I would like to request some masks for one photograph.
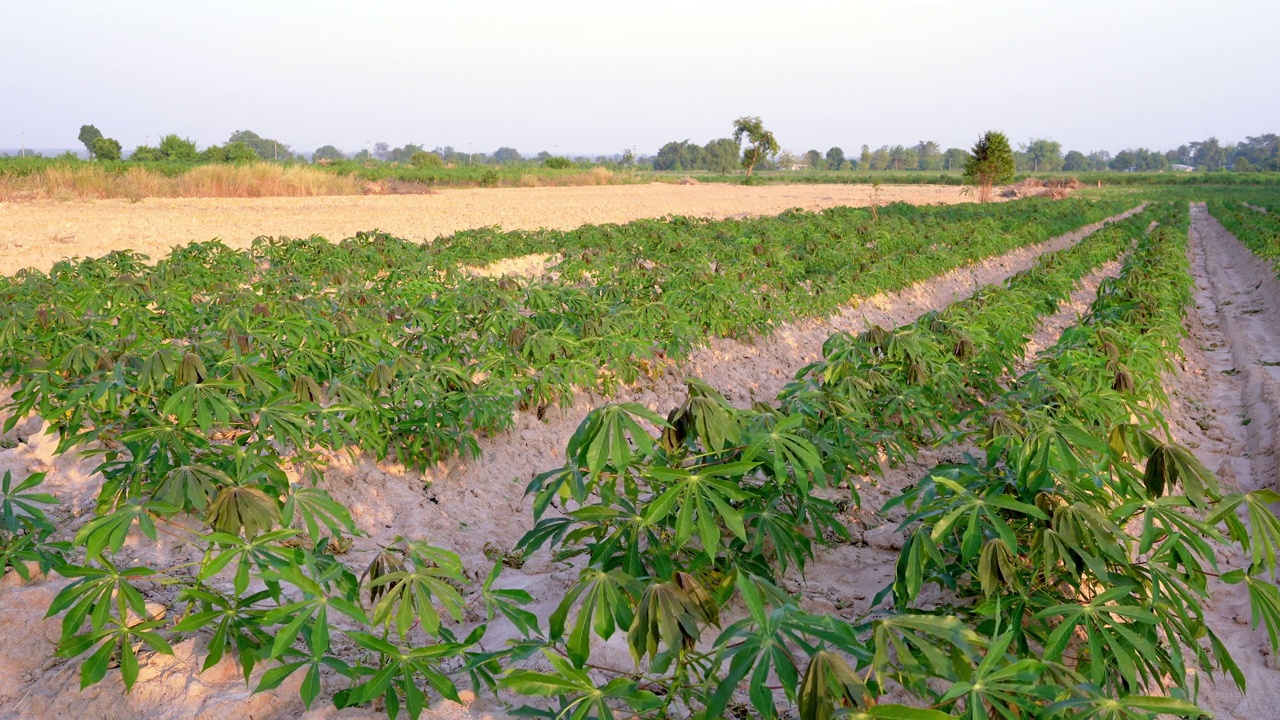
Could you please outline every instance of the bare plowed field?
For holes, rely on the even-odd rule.
[[[26,266],[44,269],[69,256],[98,256],[116,249],[131,249],[158,258],[172,246],[217,238],[234,247],[245,247],[260,235],[310,236],[314,234],[337,240],[365,230],[379,229],[407,239],[428,240],[462,230],[495,225],[506,229],[571,228],[586,224],[620,223],[640,218],[680,215],[721,218],[738,215],[776,214],[791,208],[814,210],[840,205],[862,205],[903,201],[917,204],[970,202],[960,187],[924,186],[882,186],[877,193],[870,186],[842,185],[769,186],[653,184],[548,188],[445,190],[429,195],[345,196],[289,198],[154,198],[141,200],[47,201],[0,203],[0,274],[10,274]]]

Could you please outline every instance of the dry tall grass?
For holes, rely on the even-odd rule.
[[[80,163],[69,165],[53,165],[27,175],[0,174],[0,201],[42,200],[113,199],[139,200],[152,197],[194,197],[233,198],[415,193],[432,192],[428,184],[393,180],[370,182],[352,175],[341,175],[318,168],[261,163],[245,165],[213,164],[196,166],[172,176],[148,168],[133,166],[122,172],[111,172],[96,164]],[[502,182],[498,186],[533,187],[558,187],[612,184],[626,179],[603,167],[595,167],[585,171],[569,174],[524,173],[515,179]]]
[[[617,176],[610,169],[603,167],[594,167],[587,171],[570,175],[550,176],[525,175],[521,177],[520,186],[525,187],[532,186],[555,187],[603,185],[613,184]],[[530,178],[533,183],[526,185],[525,178]]]
[[[197,166],[174,177],[140,167],[131,167],[123,173],[113,173],[93,164],[48,167],[26,176],[0,176],[0,201],[44,199],[64,200],[121,198],[135,200],[150,197],[288,197],[362,194],[366,182],[352,176],[342,176],[314,168],[260,163],[248,165],[231,165],[217,164]]]

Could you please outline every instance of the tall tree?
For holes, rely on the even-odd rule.
[[[895,171],[901,170],[906,166],[907,158],[907,151],[905,147],[901,145],[896,145],[888,151],[891,165]]]
[[[719,138],[711,141],[704,147],[704,155],[707,170],[722,174],[728,174],[738,167],[741,161],[741,151],[738,143],[729,138]]]
[[[832,147],[827,152],[825,158],[827,167],[832,170],[841,170],[845,163],[845,155],[843,150],[839,147]]]
[[[824,169],[824,158],[821,152],[815,149],[811,149],[804,155],[809,168],[812,170]]]
[[[984,203],[989,201],[993,185],[1007,182],[1013,178],[1015,170],[1014,156],[1007,138],[1002,132],[988,131],[977,142],[973,148],[965,168],[965,179],[979,189],[979,200]]]
[[[1079,151],[1073,150],[1066,153],[1064,159],[1063,170],[1070,172],[1080,172],[1089,170],[1091,166],[1088,158]]]
[[[890,152],[887,146],[884,146],[870,154],[869,164],[868,169],[879,171],[887,170],[891,166],[892,160]]]
[[[1227,153],[1214,136],[1199,143],[1191,143],[1194,147],[1193,158],[1195,165],[1210,170],[1221,170],[1227,162]]]
[[[1037,172],[1054,172],[1062,169],[1064,160],[1060,143],[1047,139],[1033,139],[1027,146],[1025,151],[1030,162],[1030,170]]]
[[[322,160],[329,161],[340,161],[346,158],[342,152],[332,145],[326,145],[317,149],[313,154],[313,161],[317,162]]]
[[[958,148],[949,148],[943,155],[942,164],[944,170],[954,170],[963,168],[969,158],[969,154],[965,150]]]
[[[495,163],[500,164],[517,163],[522,160],[522,156],[516,149],[509,147],[501,147],[495,151],[493,156]]]
[[[102,133],[93,125],[82,125],[79,132],[78,140],[83,143],[87,150],[91,159],[95,156],[94,144],[98,139],[103,137]]]
[[[243,143],[252,148],[261,158],[271,160],[290,160],[294,157],[289,145],[270,138],[265,138],[251,131],[241,130],[233,133],[228,140],[228,144],[239,142]]]
[[[745,137],[748,143],[744,151],[742,163],[747,173],[746,178],[749,182],[756,165],[762,161],[779,152],[779,146],[773,134],[765,129],[759,116],[743,116],[734,122],[733,140],[741,145]]]
[[[653,162],[655,170],[679,171],[687,171],[705,169],[707,165],[707,149],[697,145],[688,140],[677,142],[667,142],[659,151]]]
[[[922,170],[942,170],[943,155],[939,144],[932,141],[920,141],[915,148],[918,158],[918,168]]]

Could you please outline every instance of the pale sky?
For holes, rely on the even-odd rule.
[[[1280,4],[1269,0],[1073,0],[887,0],[865,1],[648,0],[579,2],[471,0],[465,2],[225,0],[217,3],[0,0],[0,147],[76,147],[79,125],[92,123],[127,149],[172,131],[205,145],[224,142],[233,130],[249,129],[308,153],[327,143],[352,152],[379,141],[491,151],[506,144],[525,152],[612,154],[631,146],[648,155],[670,140],[706,141],[729,135],[734,117],[760,114],[784,148],[799,151],[839,146],[852,155],[861,147],[929,140],[966,148],[986,129],[1003,129],[1015,143],[1046,136],[1081,151],[1145,146],[1160,150],[1213,135],[1226,142],[1280,130]]]

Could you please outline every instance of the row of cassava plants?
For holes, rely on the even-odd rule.
[[[558,559],[583,558],[580,577],[551,617],[547,637],[553,656],[580,671],[588,667],[594,634],[606,641],[615,628],[632,629],[630,640],[660,640],[634,635],[644,598],[679,568],[688,603],[705,594],[717,603],[684,619],[710,622],[742,581],[766,588],[773,598],[789,602],[776,585],[779,573],[805,566],[814,553],[813,540],[804,528],[847,539],[836,505],[813,494],[813,486],[828,487],[868,471],[884,448],[907,450],[929,433],[954,428],[964,409],[1001,390],[1000,381],[1019,359],[1038,318],[1053,312],[1086,274],[1141,238],[1152,213],[1144,213],[1099,231],[1071,248],[1041,257],[1036,266],[945,310],[893,331],[875,327],[857,338],[840,333],[826,342],[826,359],[802,370],[781,396],[782,411],[763,406],[749,412],[735,411],[710,386],[691,380],[689,399],[665,420],[634,405],[610,406],[589,415],[569,445],[565,467],[540,476],[531,487],[538,523],[518,548],[527,553],[551,544]],[[670,658],[650,668],[649,685],[680,689],[680,707],[719,716],[744,676],[725,672],[726,663],[746,661],[740,654],[718,653],[713,645],[683,670],[670,671]],[[515,690],[539,690],[546,674],[515,671],[505,682]],[[749,698],[759,713],[772,715],[777,700],[772,692],[758,691]],[[636,418],[664,428],[661,437],[649,440]],[[759,679],[768,677],[772,660],[751,658]],[[787,651],[788,671],[795,675],[796,659]],[[561,513],[542,517],[557,499]],[[791,682],[784,695],[794,702],[796,684]],[[735,644],[742,638],[726,633],[720,640]],[[699,636],[689,636],[686,649],[692,652]],[[646,652],[632,645],[638,661]]]
[[[448,698],[457,693],[442,668],[465,669],[478,682],[491,682],[501,657],[473,651],[484,625],[459,638],[440,614],[463,619],[462,570],[456,555],[416,539],[396,542],[359,576],[339,560],[345,537],[358,533],[347,511],[316,486],[323,451],[356,448],[422,463],[475,447],[475,433],[502,430],[516,406],[532,407],[527,383],[552,371],[563,397],[575,383],[599,388],[602,368],[625,380],[648,358],[681,354],[708,333],[763,331],[786,316],[828,313],[850,296],[895,287],[1047,237],[1120,209],[1091,203],[1027,203],[992,208],[842,210],[744,222],[675,220],[557,234],[523,234],[488,252],[454,238],[434,250],[372,234],[335,246],[318,240],[260,242],[248,253],[205,242],[178,249],[154,267],[127,251],[19,274],[0,289],[0,361],[14,389],[9,426],[30,411],[43,416],[60,439],[58,451],[89,450],[105,480],[95,514],[68,543],[55,541],[38,475],[2,483],[4,566],[26,574],[29,560],[75,580],[56,597],[49,615],[63,613],[62,657],[80,659],[82,685],[98,682],[117,664],[127,688],[139,674],[139,652],[170,652],[169,639],[203,632],[208,639],[205,668],[233,654],[249,679],[257,663],[276,661],[256,682],[264,690],[301,671],[303,699],[310,705],[328,674],[348,678],[335,701],[345,707],[381,699],[389,710],[417,713],[425,701],[423,681]],[[172,568],[118,564],[117,552],[136,533],[155,539],[159,527],[199,549],[200,560]],[[463,267],[494,259],[513,249],[562,254],[557,276],[526,281],[474,278]],[[489,613],[528,623],[521,593],[486,584],[481,594]],[[706,311],[724,296],[747,297],[765,290],[771,298],[736,315]],[[148,618],[143,592],[167,604],[176,623]],[[332,638],[340,636],[344,652],[331,651]]]
[[[1204,616],[1210,578],[1247,584],[1256,622],[1266,623],[1274,647],[1280,627],[1280,597],[1273,583],[1280,525],[1267,506],[1280,498],[1270,491],[1226,494],[1188,450],[1172,442],[1159,412],[1165,403],[1160,382],[1178,348],[1191,282],[1185,254],[1186,210],[1167,206],[1158,209],[1161,225],[1140,242],[1118,281],[1104,283],[1087,318],[1067,332],[1010,391],[938,424],[955,427],[984,450],[983,456],[937,468],[899,499],[912,512],[901,526],[908,536],[893,584],[881,594],[892,602],[852,624],[807,612],[775,582],[789,552],[802,568],[819,530],[839,530],[808,488],[832,477],[830,454],[807,431],[802,417],[769,409],[735,411],[709,387],[691,382],[689,400],[665,419],[634,406],[613,406],[592,412],[568,445],[566,466],[534,484],[538,513],[557,502],[564,517],[546,517],[525,541],[529,548],[552,542],[560,559],[581,557],[582,574],[552,618],[543,651],[552,670],[511,669],[502,680],[513,691],[556,698],[543,715],[608,716],[613,712],[718,717],[732,710],[742,691],[756,712],[772,717],[780,699],[796,703],[801,717],[988,717],[1139,718],[1161,712],[1196,717],[1197,669],[1226,674],[1243,689],[1244,677]],[[624,630],[638,669],[602,669],[589,661],[593,639]],[[1238,544],[1250,558],[1243,567],[1220,568],[1218,544]],[[926,585],[938,585],[945,600],[927,611],[915,603]],[[713,637],[710,629],[741,603],[746,614]],[[884,383],[927,384],[927,374],[909,372]],[[878,701],[907,693],[913,707]],[[638,420],[662,428],[652,438]]]
[[[1271,195],[1258,194],[1230,197],[1211,197],[1207,204],[1208,210],[1223,226],[1248,247],[1250,251],[1274,264],[1280,260],[1280,214],[1280,203]]]
[[[60,263],[50,273],[26,272],[8,282],[0,314],[0,367],[16,387],[13,417],[33,411],[51,421],[65,448],[123,434],[120,417],[177,417],[176,431],[258,426],[261,434],[305,452],[312,439],[333,450],[356,441],[364,448],[417,466],[475,448],[476,437],[508,428],[512,411],[571,402],[575,387],[609,392],[665,358],[680,357],[712,335],[749,337],[789,318],[828,314],[854,296],[897,289],[947,270],[1048,237],[1115,210],[1114,205],[1009,205],[1010,210],[886,209],[877,220],[861,210],[801,213],[750,222],[677,220],[588,229],[575,234],[474,234],[421,246],[374,234],[335,245],[320,240],[260,241],[251,252],[235,252],[218,243],[193,243],[150,268],[141,257],[120,251],[100,260]],[[507,254],[558,253],[557,276],[530,280],[476,278],[464,272],[465,264],[484,264]]]

